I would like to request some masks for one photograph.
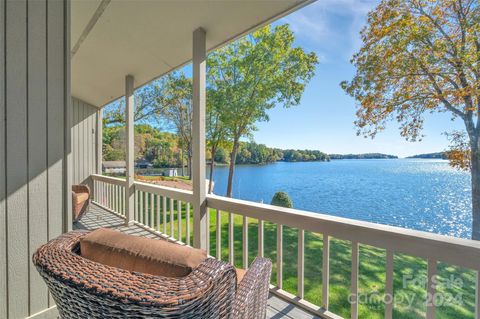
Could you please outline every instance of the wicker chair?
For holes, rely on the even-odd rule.
[[[90,188],[86,185],[72,185],[72,209],[73,221],[78,221],[88,210],[90,202]]]
[[[33,262],[49,287],[62,318],[236,318],[265,318],[271,267],[271,262],[267,259],[257,257],[237,287],[235,269],[229,264],[209,257],[187,276],[178,278],[163,277],[129,271],[93,262],[79,255],[79,240],[89,232],[76,230],[65,234],[40,247],[33,256]]]

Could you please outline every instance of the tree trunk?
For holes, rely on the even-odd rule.
[[[182,141],[181,148],[181,171],[182,177],[185,176],[184,171],[184,150],[183,143]]]
[[[188,170],[189,180],[192,180],[192,157],[190,154],[188,157]]]
[[[188,162],[187,160],[188,170],[189,180],[192,180],[192,146],[191,142],[189,142],[187,147],[188,147],[187,152]]]
[[[210,164],[209,181],[208,190],[208,194],[211,194],[213,190],[212,188],[213,184],[212,182],[213,180],[213,173],[215,164],[214,160],[216,151],[216,149],[217,148],[213,147],[211,149],[211,159]]]
[[[239,144],[238,146],[239,142],[236,138],[236,140],[234,140],[232,150],[230,154],[230,159],[229,172],[227,188],[227,192],[226,196],[228,197],[232,197],[233,185],[233,181],[235,166],[236,157],[238,150]]]
[[[473,144],[477,144],[472,147],[471,152],[471,172],[472,194],[472,239],[476,240],[480,240],[480,148],[477,142]]]

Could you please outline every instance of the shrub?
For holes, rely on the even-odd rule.
[[[288,208],[292,208],[293,206],[293,204],[287,193],[283,192],[276,192],[272,199],[271,204],[272,205],[284,207]]]

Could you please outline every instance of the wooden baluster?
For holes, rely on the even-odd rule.
[[[205,220],[206,226],[206,232],[205,237],[206,235],[206,240],[207,254],[210,255],[210,210],[207,206],[206,212],[206,216]]]
[[[160,203],[161,199],[160,195],[156,195],[156,227],[155,229],[160,232],[160,218],[161,212]]]
[[[258,254],[260,257],[264,257],[264,221],[262,220],[258,220]]]
[[[278,288],[282,289],[283,285],[283,225],[279,224],[277,224],[277,284]]]
[[[359,246],[358,242],[352,242],[352,253],[351,286],[351,319],[358,319],[358,280],[359,258]]]
[[[247,216],[243,216],[242,231],[242,247],[243,267],[244,269],[248,269],[248,222],[248,218]]]
[[[105,183],[104,182],[105,186],[105,196],[106,206],[108,209],[109,205],[109,201],[110,203],[109,196],[109,184]]]
[[[106,207],[108,206],[107,199],[107,194],[106,183],[102,182],[102,205]]]
[[[386,274],[385,291],[385,295],[384,299],[385,303],[385,313],[384,315],[385,319],[392,319],[393,315],[393,272],[394,268],[393,264],[394,258],[394,254],[392,250],[386,250]]]
[[[107,207],[108,209],[109,203],[108,188],[108,184],[106,183],[104,183],[105,193],[105,207]]]
[[[190,204],[188,201],[186,204],[186,244],[189,245],[191,244],[190,239],[190,232],[191,234],[190,225]]]
[[[121,190],[121,186],[119,185],[117,185],[117,213],[121,215],[122,213],[122,205]]]
[[[114,211],[118,213],[118,199],[119,201],[118,194],[118,185],[114,185]]]
[[[125,195],[125,188],[126,187],[122,186],[121,197],[122,195],[122,215],[124,216],[126,215],[126,211],[125,206],[126,208],[125,202],[126,204]]]
[[[437,261],[433,259],[428,259],[427,264],[427,300],[426,319],[435,319],[436,306],[435,304],[436,290],[436,286],[437,266]]]
[[[109,184],[109,208],[112,210],[114,210],[113,203],[114,205],[113,194],[113,185],[111,184]]]
[[[221,213],[217,208],[216,213],[216,258],[219,260],[221,260]]]
[[[329,305],[329,252],[330,248],[329,237],[327,234],[323,234],[323,258],[322,265],[322,300],[323,308],[328,311]]]
[[[163,206],[162,204],[163,212],[163,232],[166,236],[167,232],[167,200],[166,196],[163,196]]]
[[[145,226],[150,227],[150,219],[151,204],[149,200],[149,194],[151,193],[146,192],[145,195]]]
[[[121,194],[120,189],[121,191],[121,186],[119,185],[117,185],[117,213],[121,215],[122,214],[121,201]]]
[[[149,205],[150,207],[149,198],[149,194],[148,192],[144,192],[144,225],[148,227],[149,225]]]
[[[110,195],[110,187],[111,185],[106,183],[106,203],[107,201],[106,207],[109,208],[110,208],[110,204],[111,200]]]
[[[228,235],[229,241],[228,239],[229,245],[229,261],[233,266],[234,264],[234,220],[233,216],[234,217],[232,213],[229,213],[228,220]]]
[[[182,233],[182,203],[179,199],[177,202],[178,227],[178,231],[177,229],[178,235],[178,240],[182,242],[183,242]]]
[[[298,245],[297,266],[297,292],[298,296],[302,299],[304,298],[304,230],[299,228],[298,233]]]
[[[148,226],[149,220],[149,213],[148,215],[149,207],[149,202],[148,198],[149,193],[147,192],[143,192],[143,201],[144,205],[143,214],[143,224],[144,226]]]
[[[154,202],[154,196],[156,196],[152,193],[150,193],[150,225],[149,223],[150,228],[154,229],[155,227],[155,212],[154,207],[155,209]]]
[[[172,198],[170,198],[170,236],[173,238],[175,238],[174,233],[174,199]]]
[[[144,208],[143,210],[144,202],[144,192],[142,191],[139,192],[140,208],[139,212],[140,216],[139,221],[142,225],[143,224],[144,218]]]
[[[135,190],[134,193],[134,220],[137,221],[138,221],[138,209],[139,211],[138,206],[139,204],[138,199],[138,190]]]
[[[106,201],[106,207],[109,208],[110,203],[109,188],[110,184],[105,183],[105,185],[106,191],[105,189],[106,197],[105,195]]]
[[[116,186],[112,184],[110,184],[110,209],[114,211],[115,211],[115,205],[114,207],[115,201],[114,195],[115,193],[113,190],[113,186]]]
[[[111,209],[115,212],[116,212],[116,185],[112,184],[111,185],[111,190],[112,200],[111,207],[112,205]]]

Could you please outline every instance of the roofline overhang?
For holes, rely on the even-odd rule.
[[[306,0],[297,4],[296,4],[274,16],[252,26],[246,30],[242,32],[235,35],[221,43],[209,49],[206,53],[209,53],[226,45],[258,29],[275,21],[308,5],[317,1],[318,0]],[[158,79],[163,76],[179,69],[192,62],[191,58],[190,59],[178,65],[173,67],[166,72],[162,73],[155,77],[134,87],[134,91]],[[108,101],[108,102],[98,107],[100,110],[109,104],[121,99],[125,95],[123,95]]]

